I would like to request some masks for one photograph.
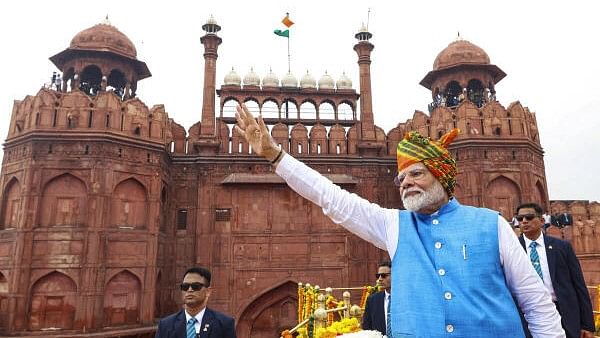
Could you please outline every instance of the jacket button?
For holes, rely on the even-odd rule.
[[[445,291],[444,296],[446,300],[451,300],[452,298],[452,294],[450,292],[446,292]]]
[[[441,249],[442,245],[442,243],[440,242],[436,242],[435,244],[435,248],[437,249]]]
[[[438,225],[439,223],[440,222],[436,219],[435,218],[432,222],[433,225]]]
[[[444,276],[445,275],[445,271],[444,269],[440,269],[439,268],[438,273],[440,276]]]
[[[446,330],[448,333],[452,333],[454,330],[454,329],[453,325],[449,324],[446,326]]]

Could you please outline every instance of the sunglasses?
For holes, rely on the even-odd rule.
[[[199,282],[194,282],[192,283],[181,283],[180,286],[181,291],[188,291],[191,286],[192,291],[198,291],[205,287],[208,287],[204,284]]]
[[[521,222],[524,218],[527,221],[531,221],[537,217],[539,217],[535,214],[526,214],[524,215],[518,215],[515,217],[517,221]]]
[[[385,278],[389,276],[391,274],[389,273],[378,273],[375,275],[378,280],[381,276],[381,278]]]

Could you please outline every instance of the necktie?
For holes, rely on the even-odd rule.
[[[535,270],[542,280],[543,280],[543,276],[539,257],[536,247],[538,243],[534,241],[530,243],[530,258],[532,263]]]
[[[196,338],[196,336],[195,323],[197,322],[196,318],[191,317],[187,322],[187,338]]]
[[[390,317],[391,311],[391,295],[392,294],[388,295],[388,300],[386,312],[387,313],[386,318],[386,334],[388,338],[392,338],[391,321],[391,315]]]

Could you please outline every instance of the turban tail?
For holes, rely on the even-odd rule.
[[[438,141],[434,141],[421,135],[417,132],[413,131],[406,133],[402,141],[399,142],[397,149],[398,172],[415,163],[422,162],[444,187],[449,196],[453,196],[455,185],[455,179],[457,172],[455,159],[450,154],[447,148],[460,131],[456,127],[441,137]]]

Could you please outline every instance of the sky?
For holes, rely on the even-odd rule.
[[[222,85],[224,77],[233,67],[242,78],[251,68],[262,77],[271,69],[281,79],[287,70],[287,40],[273,34],[273,29],[284,29],[281,20],[287,11],[295,24],[290,28],[291,71],[298,79],[308,70],[317,80],[327,71],[336,81],[344,71],[353,82],[353,88],[359,90],[357,56],[353,49],[356,34],[363,23],[368,26],[375,48],[372,53],[371,72],[375,123],[387,132],[399,123],[411,118],[415,110],[427,111],[427,105],[431,100],[431,93],[417,83],[429,72],[438,53],[459,36],[485,49],[493,63],[508,74],[496,87],[498,101],[507,108],[515,100],[536,113],[545,159],[549,196],[553,200],[600,200],[600,160],[598,154],[600,138],[600,44],[598,39],[600,2],[579,0],[561,1],[408,1],[343,0],[335,1],[296,0],[234,1],[111,1],[86,2],[61,0],[45,1],[0,1],[0,41],[3,79],[0,83],[0,111],[4,122],[0,123],[0,137],[5,138],[14,100],[22,100],[27,95],[34,95],[57,69],[47,58],[67,48],[76,33],[103,21],[107,15],[111,24],[127,35],[137,48],[138,58],[148,65],[153,76],[138,83],[138,97],[149,107],[163,103],[169,116],[187,129],[201,118],[204,59],[200,37],[204,35],[201,27],[212,14],[222,29],[219,34],[223,41],[218,50],[217,71],[217,89]]]

